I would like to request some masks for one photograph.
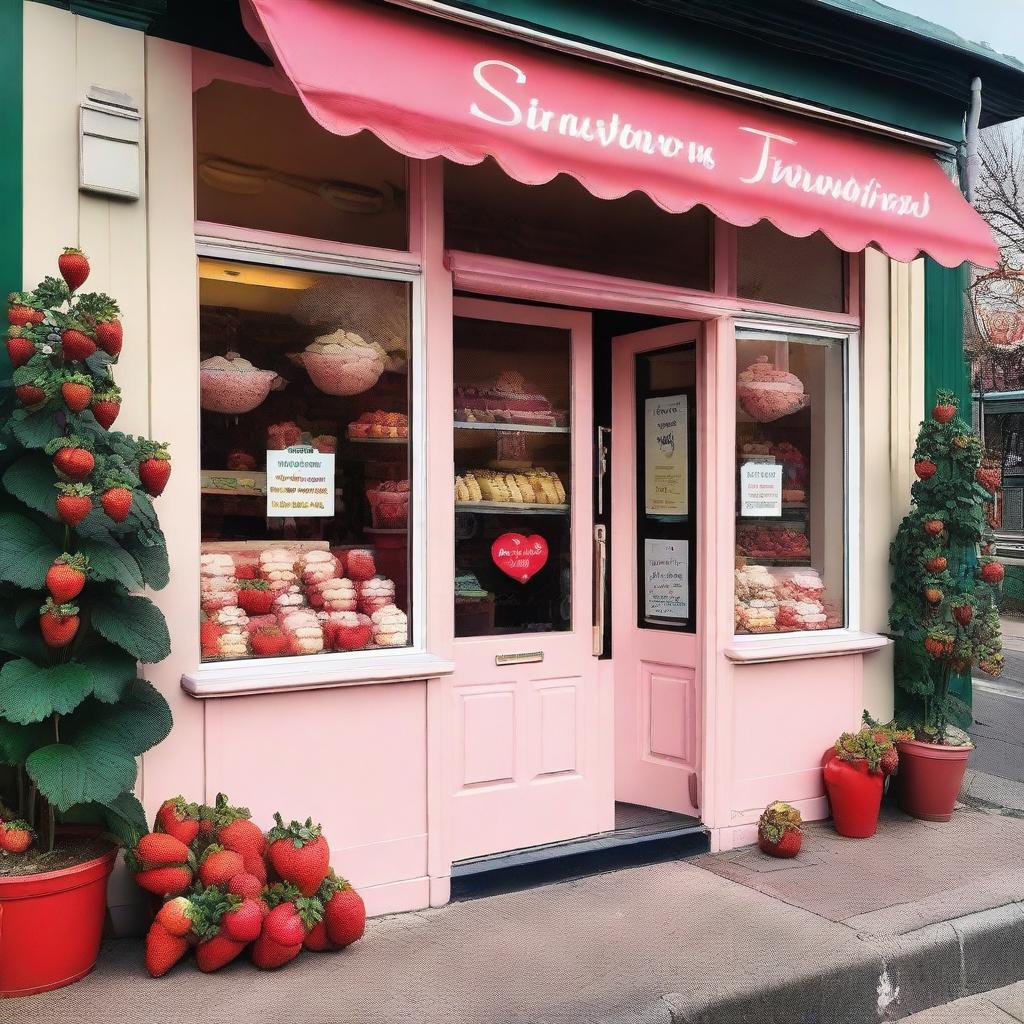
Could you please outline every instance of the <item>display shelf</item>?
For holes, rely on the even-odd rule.
[[[455,501],[456,510],[474,512],[485,514],[496,514],[513,512],[532,515],[543,514],[565,515],[569,513],[570,508],[569,504],[551,504],[516,502],[473,501]]]
[[[201,469],[201,494],[265,497],[266,492],[266,473],[262,471],[247,471],[224,469]]]
[[[408,445],[409,440],[408,437],[388,437],[384,438],[368,437],[363,438],[347,437],[345,439],[348,443],[361,444],[379,444],[402,445]]]
[[[770,556],[753,553],[745,553],[740,556],[745,558],[750,562],[767,566],[796,567],[805,567],[811,565],[811,555],[802,556],[780,557]]]
[[[460,421],[456,420],[453,425],[456,430],[471,430],[497,432],[549,434],[569,434],[571,428],[567,427],[515,424]]]

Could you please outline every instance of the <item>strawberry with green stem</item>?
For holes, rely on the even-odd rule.
[[[65,552],[56,559],[47,571],[45,582],[51,597],[57,605],[67,603],[78,597],[84,586],[89,566],[89,561],[86,555],[78,553],[73,554]]]
[[[59,492],[56,501],[56,511],[59,519],[69,527],[77,526],[92,509],[92,498],[93,490],[90,485],[79,483],[72,484],[64,483],[55,484]]]
[[[33,324],[41,324],[44,319],[44,313],[37,297],[32,292],[11,292],[8,296],[8,310],[7,314],[8,322],[11,326],[21,327]]]
[[[197,804],[188,802],[180,795],[165,801],[158,810],[155,821],[154,830],[170,834],[188,846],[195,840],[199,832],[199,808]]]
[[[140,443],[138,450],[139,461],[138,468],[138,473],[141,484],[146,493],[153,497],[158,497],[163,491],[168,481],[171,470],[170,458],[166,444],[145,440]]]
[[[69,292],[73,293],[83,284],[90,274],[90,266],[87,258],[81,250],[75,247],[65,247],[62,254],[58,258],[58,268],[67,286]]]
[[[120,311],[116,302],[108,296],[94,293],[79,295],[76,308],[78,315],[93,329],[97,345],[115,360],[119,356],[123,343],[123,331],[119,316]]]
[[[246,942],[235,939],[229,930],[228,916],[241,907],[244,901],[238,895],[227,893],[218,886],[208,886],[197,891],[190,898],[190,916],[192,920],[192,935],[199,939],[196,949],[196,964],[200,971],[207,973],[217,970],[234,960],[245,948]],[[248,911],[243,917],[249,921],[250,931],[252,912]]]
[[[99,425],[108,431],[119,414],[121,403],[121,390],[111,382],[101,385],[101,389],[93,394],[90,408],[94,417]]]
[[[273,610],[274,602],[274,594],[267,581],[254,579],[242,579],[237,581],[238,594],[237,601],[238,605],[250,616],[268,614]]]
[[[6,344],[8,356],[13,368],[17,369],[29,362],[37,352],[37,348],[33,339],[20,328],[10,328]]]
[[[213,824],[212,836],[215,842],[229,851],[233,851],[245,860],[252,858],[262,858],[266,848],[266,840],[261,830],[251,819],[251,814],[248,808],[231,806],[225,793],[218,793],[213,807],[209,809],[208,816]]]
[[[61,394],[69,411],[77,414],[89,407],[93,397],[93,382],[91,377],[85,374],[75,372],[64,375],[61,384]]]
[[[282,880],[296,885],[305,897],[313,897],[328,874],[330,851],[319,824],[315,825],[309,817],[304,824],[293,820],[286,826],[281,815],[278,811],[274,816],[276,824],[267,834],[269,862]]]
[[[79,607],[72,603],[57,604],[49,597],[40,609],[39,616],[40,630],[44,641],[48,647],[57,649],[69,646],[80,627]]]
[[[101,504],[107,516],[116,523],[121,523],[127,518],[131,511],[133,503],[133,489],[135,482],[131,477],[126,474],[115,471],[108,474],[104,480],[103,487],[100,498]]]
[[[260,935],[251,948],[250,954],[253,964],[261,969],[275,969],[287,963],[300,953],[307,935],[323,920],[323,906],[319,899],[303,896],[296,886],[286,883],[278,883],[266,888],[263,893],[263,900],[270,910],[264,919]]]
[[[0,852],[7,854],[20,854],[25,852],[31,844],[35,836],[35,832],[26,821],[18,819],[6,821],[0,821]]]
[[[361,938],[364,933],[366,921],[366,911],[363,899],[347,880],[336,875],[334,871],[330,869],[317,894],[324,907],[323,919],[328,940],[334,948],[341,948],[350,944]]]
[[[86,325],[76,319],[70,319],[60,333],[62,353],[65,362],[83,362],[97,352],[97,345],[94,339],[88,332]]]
[[[67,437],[59,437],[52,440],[46,446],[45,452],[52,456],[54,467],[61,479],[73,483],[80,483],[90,475],[95,467],[95,459],[88,441],[80,437],[72,435]]]

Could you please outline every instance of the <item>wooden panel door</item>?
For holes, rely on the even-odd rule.
[[[612,641],[615,713],[615,800],[699,816],[699,734],[698,635],[703,613],[697,602],[699,449],[695,442],[700,421],[699,324],[685,322],[612,339],[613,373],[611,523]]]
[[[527,501],[507,509],[485,508],[487,501],[456,501],[456,670],[447,694],[445,759],[449,794],[450,850],[454,860],[558,841],[612,828],[611,775],[612,739],[610,680],[602,694],[592,644],[592,571],[591,326],[589,314],[476,299],[455,299],[454,362],[456,405],[488,402],[495,382],[528,412],[537,413],[527,395],[541,393],[559,417],[557,426],[521,423],[506,426],[487,422],[492,410],[455,412],[455,472],[458,477],[497,458],[504,466],[558,469],[568,509]],[[544,570],[525,583],[503,578],[487,560],[494,537],[506,531],[546,537],[550,559]],[[529,496],[530,483],[514,497]]]

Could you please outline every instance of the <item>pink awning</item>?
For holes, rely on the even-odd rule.
[[[929,153],[905,145],[618,70],[396,8],[353,0],[241,0],[246,27],[293,83],[311,115],[329,131],[347,136],[367,129],[397,151],[419,160],[441,156],[468,165],[492,156],[511,177],[528,184],[544,183],[559,173],[570,174],[596,196],[612,200],[639,189],[669,212],[683,212],[700,203],[733,225],[746,226],[765,218],[786,233],[800,237],[821,230],[839,247],[853,253],[873,243],[897,260],[909,260],[924,251],[946,267],[967,261],[994,266],[998,253],[990,231]]]

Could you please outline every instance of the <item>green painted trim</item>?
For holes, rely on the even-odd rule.
[[[75,14],[89,17],[115,25],[145,32],[151,27],[155,20],[167,14],[168,0],[38,0],[40,2],[69,11]],[[15,0],[4,0],[11,3]]]
[[[3,41],[0,51],[0,137],[5,140],[0,150],[0,298],[23,287],[23,5],[20,0],[7,0],[0,4],[0,37]]]

